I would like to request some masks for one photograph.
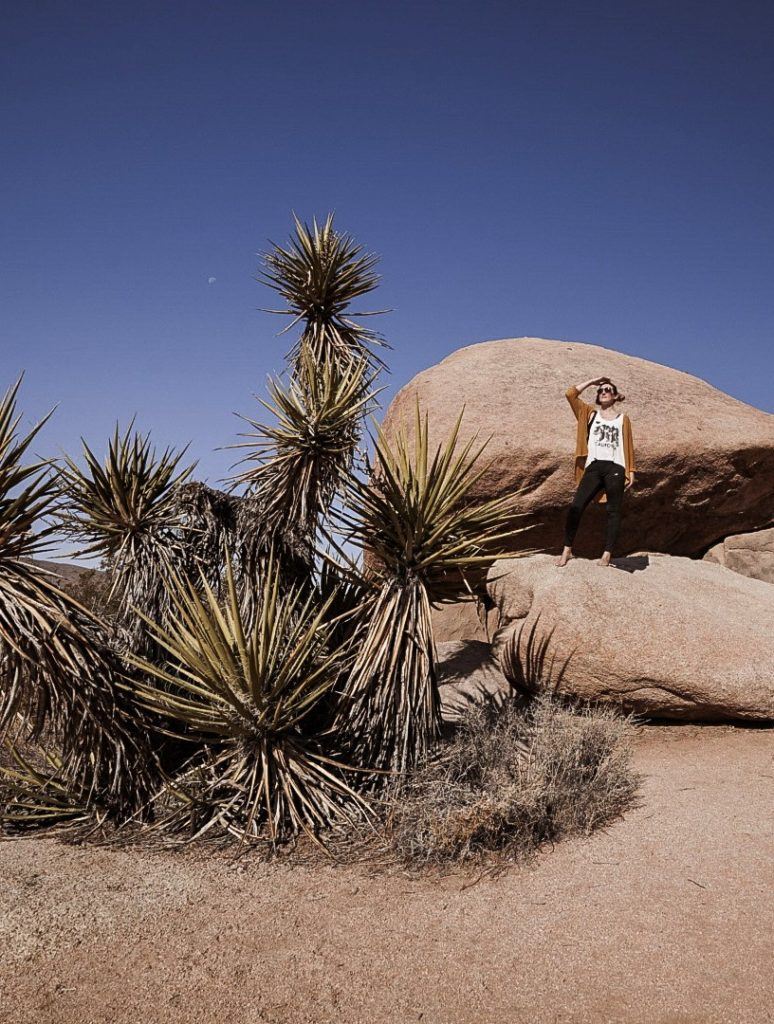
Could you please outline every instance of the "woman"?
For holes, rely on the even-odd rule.
[[[620,526],[621,508],[624,490],[630,488],[635,481],[633,440],[629,416],[616,408],[626,399],[608,377],[600,377],[566,390],[566,396],[574,412],[577,422],[575,477],[578,487],[566,518],[564,549],[556,564],[562,568],[572,557],[572,547],[582,514],[592,499],[607,503],[607,523],[604,553],[599,561],[600,565],[610,565]],[[597,386],[596,410],[578,396],[592,384]]]

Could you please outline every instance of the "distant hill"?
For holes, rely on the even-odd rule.
[[[40,559],[33,559],[34,563],[57,576],[62,587],[67,588],[72,585],[76,585],[85,573],[101,573],[101,570],[88,566],[80,565],[72,563],[62,562]]]
[[[111,612],[108,590],[108,576],[103,570],[91,566],[41,559],[32,559],[33,563],[52,574],[52,583],[69,594],[93,612],[104,615]]]

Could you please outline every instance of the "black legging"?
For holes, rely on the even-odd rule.
[[[621,508],[625,483],[625,470],[620,464],[607,460],[594,460],[586,468],[567,514],[565,530],[565,546],[572,546],[583,512],[594,497],[604,488],[607,499],[607,524],[604,550],[612,553],[619,532],[621,517]]]

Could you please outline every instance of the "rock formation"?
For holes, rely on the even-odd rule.
[[[445,721],[454,721],[472,703],[494,698],[498,699],[510,693],[511,688],[504,676],[498,660],[494,657],[490,643],[481,641],[443,643],[438,645],[438,656],[437,675],[440,692],[443,717]]]
[[[774,584],[774,528],[755,532],[728,536],[721,542],[713,546],[704,556],[705,560],[716,562],[738,573]],[[449,612],[450,621],[454,621],[454,616]]]
[[[601,375],[609,375],[628,398],[622,407],[631,417],[636,459],[636,484],[625,496],[621,535],[617,555],[642,550],[700,557],[708,547],[727,536],[774,526],[774,417],[727,395],[697,377],[652,362],[595,345],[527,338],[485,342],[463,348],[417,376],[397,394],[384,421],[388,436],[403,422],[411,432],[416,399],[428,414],[432,444],[447,437],[464,403],[463,436],[492,437],[484,456],[491,465],[476,487],[480,498],[519,492],[518,504],[527,530],[513,539],[512,550],[559,551],[565,515],[574,490],[573,469],[575,421],[564,394],[567,387]],[[576,543],[576,554],[589,556],[601,553],[606,508],[592,505],[584,517]],[[583,397],[593,404],[592,390]]]
[[[733,720],[767,721],[774,718],[774,588],[770,584],[742,576],[712,562],[655,554],[643,554],[618,560],[617,567],[602,567],[593,561],[574,559],[563,570],[556,567],[553,556],[541,555],[497,561],[490,572],[489,592],[500,617],[493,643],[493,650],[500,659],[522,623],[528,630],[539,616],[538,632],[543,636],[554,630],[548,647],[557,667],[567,662],[560,690],[584,699],[614,702],[624,708],[659,717],[710,721]]]

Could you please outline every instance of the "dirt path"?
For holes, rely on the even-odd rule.
[[[771,815],[774,780],[774,732],[725,728],[648,728],[638,741],[637,765],[646,775],[643,805],[603,835],[566,844],[542,856],[537,866],[473,884],[457,875],[431,881],[399,876],[370,878],[357,869],[232,864],[133,851],[70,848],[49,839],[0,844],[0,1022],[11,1024],[194,1024],[361,1024],[480,1024],[578,1024],[592,1022],[639,1024],[759,1024],[774,1020]]]

